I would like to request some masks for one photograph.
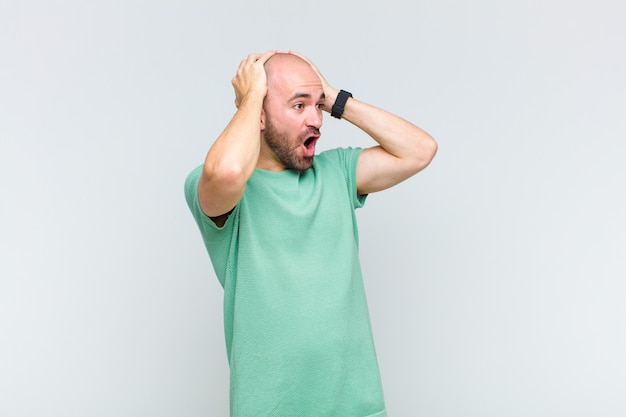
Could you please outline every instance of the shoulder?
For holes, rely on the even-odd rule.
[[[362,207],[365,201],[365,196],[357,194],[356,179],[357,166],[360,156],[363,152],[363,148],[355,148],[350,147],[346,148],[338,148],[322,152],[317,156],[314,163],[315,169],[325,172],[334,171],[333,177],[340,179],[343,184],[343,189],[347,190],[352,199],[353,208],[357,208]]]
[[[195,202],[196,202],[198,197],[197,192],[198,182],[202,172],[203,165],[199,165],[190,172],[187,176],[185,180],[184,189],[185,195],[187,202],[190,206]]]
[[[324,151],[315,156],[315,162],[318,166],[331,165],[338,165],[344,168],[350,169],[354,168],[363,149],[361,148],[356,148],[349,147],[345,148],[337,148]]]
[[[220,216],[213,218],[209,217],[203,212],[199,201],[198,188],[198,184],[200,177],[202,174],[203,165],[199,165],[190,172],[185,179],[184,190],[185,197],[188,207],[190,210],[203,235],[203,236],[210,231],[221,229],[225,224],[234,211],[234,209]]]

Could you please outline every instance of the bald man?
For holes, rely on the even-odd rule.
[[[191,172],[185,184],[186,199],[199,228],[216,274],[224,290],[224,326],[230,373],[230,416],[296,416],[385,417],[386,413],[358,255],[358,236],[355,209],[362,207],[367,195],[393,186],[417,173],[429,164],[438,149],[435,141],[422,129],[388,112],[353,98],[350,93],[331,87],[316,67],[301,54],[272,52],[253,54],[242,61],[232,82],[237,110],[231,121],[210,148],[204,163]],[[348,121],[368,134],[377,144],[367,149],[345,148],[315,153],[324,112]]]

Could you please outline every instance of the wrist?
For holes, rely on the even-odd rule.
[[[339,90],[333,89],[324,89],[325,98],[324,99],[324,110],[328,113],[330,114],[332,110],[332,106],[333,106],[336,100]]]
[[[331,109],[331,116],[338,119],[341,119],[344,112],[345,106],[349,98],[352,98],[352,94],[349,92],[344,90],[340,90],[337,94],[333,105]]]
[[[249,103],[262,103],[265,97],[265,93],[264,91],[256,90],[249,90],[243,97],[240,104],[243,105],[244,103],[248,104]]]

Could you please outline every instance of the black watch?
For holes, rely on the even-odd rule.
[[[340,120],[343,114],[345,105],[347,101],[353,95],[349,92],[344,90],[340,90],[338,94],[335,102],[331,110],[331,116]]]

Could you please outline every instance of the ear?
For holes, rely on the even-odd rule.
[[[261,112],[261,116],[260,125],[261,130],[265,130],[265,124],[266,120],[265,113],[265,109],[263,108]]]

